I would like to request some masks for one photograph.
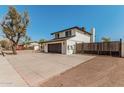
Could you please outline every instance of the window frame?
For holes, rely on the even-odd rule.
[[[69,31],[67,31],[65,32],[65,36],[68,37],[72,35],[72,33],[70,29]]]
[[[59,33],[56,33],[55,36],[56,40],[57,39],[60,37]]]

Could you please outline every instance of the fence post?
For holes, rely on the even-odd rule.
[[[77,55],[77,42],[75,47],[76,51],[75,51]]]
[[[84,54],[83,44],[82,42],[81,49],[81,53]]]
[[[122,44],[122,39],[120,39],[120,57],[122,57],[122,46],[123,42]]]

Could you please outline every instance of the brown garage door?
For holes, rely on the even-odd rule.
[[[48,44],[48,52],[55,53],[61,53],[61,47],[62,49],[61,44],[62,43],[56,43],[54,44]]]

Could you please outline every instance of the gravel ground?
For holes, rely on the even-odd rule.
[[[105,56],[98,56],[93,59],[88,61],[88,62],[83,63],[65,72],[59,75],[54,77],[43,83],[41,83],[41,86],[48,87],[123,87],[124,85],[124,58],[111,57]]]

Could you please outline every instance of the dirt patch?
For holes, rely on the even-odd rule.
[[[58,76],[52,78],[45,82],[41,84],[41,86],[48,87],[76,87],[80,86],[85,87],[91,87],[89,86],[95,87],[99,86],[100,87],[112,87],[117,86],[115,87],[124,86],[124,58],[110,57],[102,56],[98,56],[93,59],[79,65],[63,73]]]

